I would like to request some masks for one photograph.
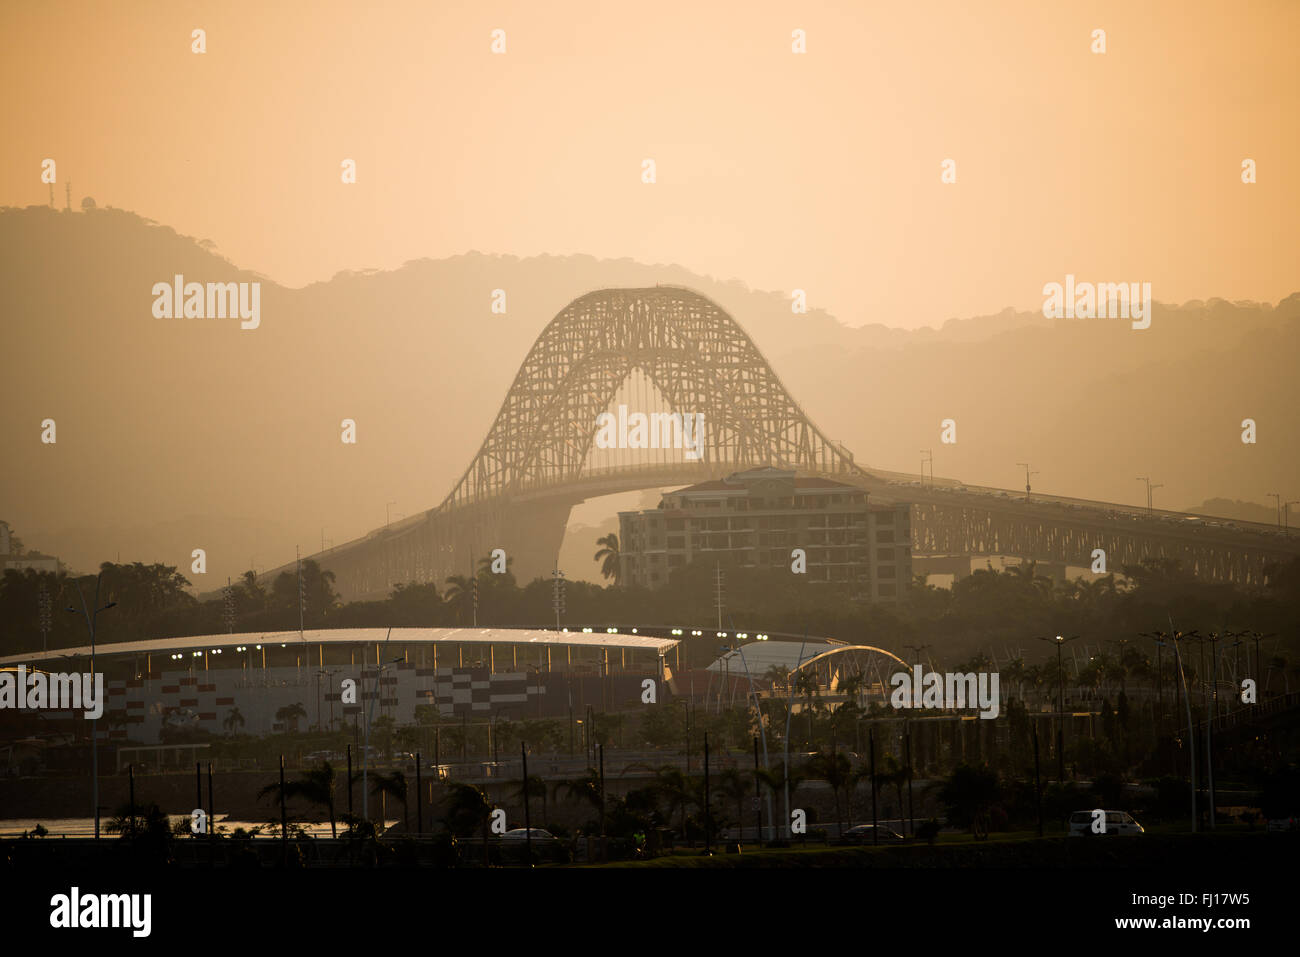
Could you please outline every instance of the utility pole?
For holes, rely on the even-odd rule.
[[[1181,683],[1189,733],[1189,751],[1191,780],[1192,826],[1193,834],[1199,831],[1196,802],[1197,785],[1195,736],[1190,705],[1190,696],[1187,692],[1185,674],[1182,667],[1180,650],[1178,642],[1179,638],[1196,638],[1196,632],[1181,633],[1173,629],[1172,622],[1170,622],[1171,632],[1170,636],[1174,646],[1176,665]]]
[[[115,606],[116,601],[110,601],[103,606],[99,606],[99,599],[102,571],[96,578],[96,586],[93,604],[95,609],[92,613],[86,604],[80,585],[77,585],[78,596],[82,606],[81,610],[87,624],[91,646],[91,682],[93,687],[95,674],[95,622],[99,613]],[[94,835],[97,840],[100,835],[100,811],[98,803],[98,765],[97,718],[91,718],[92,795],[92,801],[94,808]],[[76,614],[77,608],[70,606],[65,610]]]
[[[1277,503],[1277,525],[1280,530],[1282,527],[1282,499],[1279,493],[1267,493],[1267,497],[1273,497]]]
[[[933,485],[934,478],[933,469],[933,461],[932,450],[927,449],[919,451],[924,457],[921,461],[921,485],[924,486],[925,482],[926,465],[929,464],[931,488]]]
[[[1146,485],[1147,509],[1148,513],[1153,511],[1153,498],[1152,494],[1154,490],[1163,487],[1163,483],[1152,484],[1149,477],[1138,477],[1134,480],[1143,481]]]
[[[1037,636],[1041,640],[1055,643],[1058,657],[1058,712],[1057,745],[1058,767],[1058,783],[1064,783],[1063,731],[1065,720],[1063,700],[1064,675],[1062,657],[1062,648],[1066,642],[1078,639],[1078,635],[1067,638],[1058,635],[1054,638]]]
[[[396,658],[382,663],[377,660],[377,667],[374,696],[370,700],[366,715],[365,736],[363,756],[363,819],[368,821],[368,766],[370,726],[373,715],[375,701],[382,695],[381,684],[382,673],[388,665],[400,660],[400,658]],[[385,647],[391,636],[391,627],[390,625],[385,641]]]
[[[1025,483],[1026,497],[1025,502],[1030,502],[1031,488],[1030,478],[1032,474],[1040,474],[1038,470],[1031,471],[1029,463],[1017,463],[1017,465],[1023,467],[1025,470],[1026,485]]]
[[[305,584],[302,573],[302,569],[300,553],[300,546],[296,546],[296,559],[299,599],[300,625],[300,641],[304,641],[305,588]]]

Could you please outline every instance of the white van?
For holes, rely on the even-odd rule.
[[[1136,835],[1144,833],[1142,826],[1127,812],[1112,810],[1105,810],[1105,826],[1104,835]],[[1102,836],[1093,830],[1094,813],[1091,809],[1073,812],[1069,820],[1069,836]]]

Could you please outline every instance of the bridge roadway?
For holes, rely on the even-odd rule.
[[[909,474],[854,468],[814,473],[864,488],[876,502],[906,502],[912,505],[913,554],[939,556],[1016,556],[1024,559],[1090,568],[1095,548],[1105,549],[1107,572],[1150,558],[1177,558],[1196,576],[1208,581],[1261,585],[1267,565],[1300,555],[1300,536],[1288,537],[1275,526],[1047,494],[1033,493],[1027,503],[1023,491],[960,484],[957,480],[938,478],[923,485]],[[521,582],[548,573],[554,566],[571,508],[587,499],[656,487],[680,486],[724,476],[742,467],[735,463],[660,463],[585,472],[577,480],[529,483],[504,496],[457,506],[445,504],[309,557],[335,572],[337,589],[347,600],[384,598],[398,582],[433,581],[441,585],[448,575],[469,574],[474,562],[500,546],[514,559],[513,569]],[[289,563],[262,576],[266,581],[295,567]]]

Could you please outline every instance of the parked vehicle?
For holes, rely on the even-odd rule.
[[[499,842],[500,855],[503,863],[511,863],[522,862],[527,850],[529,834],[531,833],[532,852],[535,860],[544,861],[562,862],[567,860],[569,852],[566,845],[544,828],[515,828],[500,835]]]
[[[1144,829],[1128,812],[1113,810],[1105,810],[1105,830],[1099,833],[1093,830],[1094,813],[1091,809],[1073,812],[1069,820],[1069,836],[1136,835],[1144,834]]]
[[[844,832],[841,839],[847,844],[896,844],[905,842],[903,836],[886,827],[882,826],[863,824],[849,829]]]

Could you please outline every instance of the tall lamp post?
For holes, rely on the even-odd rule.
[[[1066,642],[1077,639],[1078,635],[1067,637],[1057,636],[1053,637],[1036,636],[1041,640],[1055,643],[1058,659],[1058,725],[1057,744],[1058,766],[1058,783],[1063,783],[1064,762],[1063,757],[1063,738],[1064,716],[1063,699],[1064,677],[1062,657],[1062,648]]]
[[[1031,471],[1028,463],[1017,463],[1017,465],[1025,469],[1026,483],[1025,487],[1026,491],[1026,502],[1030,502],[1031,486],[1030,478],[1032,474],[1039,474],[1038,470]]]
[[[95,622],[99,613],[115,606],[117,602],[111,601],[99,607],[100,586],[103,572],[96,576],[96,586],[93,604],[95,610],[90,612],[78,583],[77,590],[81,605],[81,611],[87,624],[91,648],[91,682],[93,688],[95,672]],[[98,800],[97,722],[98,718],[91,718],[92,798],[94,809],[94,835],[97,840],[100,835],[100,812]],[[78,610],[70,605],[66,610],[75,614]]]
[[[375,700],[382,694],[381,685],[382,672],[390,665],[403,660],[400,656],[377,665],[375,696],[371,699],[367,715],[363,755],[363,820],[368,821],[368,775],[369,735]],[[391,636],[391,626],[384,643],[386,644]]]
[[[316,671],[318,695],[318,702],[317,729],[321,731],[321,678],[329,679],[334,675],[340,673],[341,669],[324,669]],[[331,723],[329,727],[331,731],[334,729],[334,699],[331,697]]]
[[[1152,484],[1149,477],[1138,477],[1134,480],[1142,481],[1146,484],[1147,510],[1149,513],[1153,511],[1153,499],[1152,494],[1154,490],[1163,487],[1163,483]]]

